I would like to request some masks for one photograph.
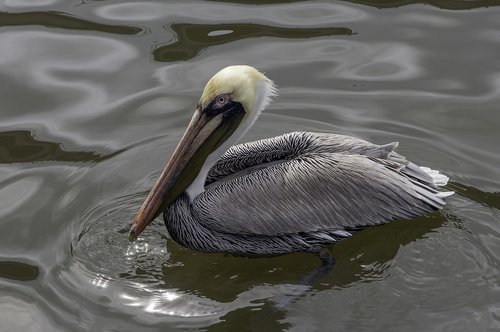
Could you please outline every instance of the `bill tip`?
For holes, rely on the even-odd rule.
[[[137,238],[135,230],[135,227],[132,227],[128,234],[128,239],[130,242],[134,242]]]

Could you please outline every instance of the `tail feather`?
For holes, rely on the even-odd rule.
[[[440,192],[436,193],[436,197],[437,196],[441,198],[444,198],[452,195],[456,192],[453,191],[448,191],[444,192]]]
[[[428,167],[424,167],[420,166],[420,168],[424,171],[432,178],[434,185],[439,186],[444,186],[448,183],[449,179],[450,178],[445,175],[440,173],[439,171],[431,169]]]
[[[445,175],[440,173],[439,171],[431,169],[428,167],[424,167],[420,166],[420,170],[421,169],[428,175],[432,178],[432,181],[435,187],[440,187],[444,186],[448,183],[449,179],[449,177]],[[450,196],[454,194],[454,191],[449,191],[441,192],[437,191],[436,196],[440,198],[444,198]]]
[[[390,154],[388,159],[401,164],[405,167],[400,171],[404,174],[418,187],[423,184],[425,191],[417,190],[424,198],[425,196],[424,202],[431,198],[437,201],[433,202],[427,202],[439,208],[439,204],[445,205],[445,203],[443,199],[454,194],[454,191],[445,191],[441,192],[437,190],[438,188],[446,185],[450,179],[445,175],[436,170],[426,167],[419,166],[409,161],[403,156],[393,151]]]

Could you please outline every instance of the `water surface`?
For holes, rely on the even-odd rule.
[[[148,331],[194,329],[214,331],[240,330],[343,331],[492,331],[500,328],[500,131],[500,8],[497,1],[350,1],[107,1],[7,0],[0,3],[0,281],[0,322],[5,331]],[[132,245],[126,239],[131,220],[182,135],[206,81],[223,66],[244,63],[258,67],[277,83],[281,94],[244,138],[245,142],[297,130],[335,132],[353,135],[378,143],[400,141],[399,152],[420,164],[441,170],[451,178],[448,188],[456,191],[443,212],[368,229],[332,248],[337,262],[332,272],[308,287],[297,285],[300,279],[318,265],[317,258],[303,253],[271,258],[249,259],[190,251],[170,240],[160,219]],[[281,308],[282,300],[302,287],[302,295]]]

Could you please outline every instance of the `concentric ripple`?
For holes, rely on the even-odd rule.
[[[224,308],[217,302],[173,289],[165,289],[162,269],[174,263],[169,260],[170,255],[166,247],[165,238],[157,236],[159,229],[164,227],[161,222],[150,226],[154,231],[138,238],[136,242],[129,243],[126,236],[133,216],[138,207],[145,197],[144,193],[134,193],[102,202],[89,208],[82,217],[84,228],[71,245],[72,262],[68,276],[73,287],[86,288],[99,303],[103,296],[114,305],[122,306],[121,311],[140,310],[150,314],[158,314],[176,317],[197,317],[217,315],[223,312]]]

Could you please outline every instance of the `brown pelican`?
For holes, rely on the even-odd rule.
[[[353,137],[328,133],[296,132],[244,144],[233,146],[255,121],[276,93],[273,82],[252,66],[238,65],[222,69],[208,81],[190,123],[168,163],[137,214],[128,239],[135,240],[148,224],[163,212],[166,228],[173,239],[183,246],[204,252],[220,252],[249,256],[277,255],[294,252],[319,252],[325,247],[351,235],[361,228],[377,225],[396,219],[407,219],[443,208],[445,204],[444,198],[454,192],[440,192],[436,188],[447,183],[448,177],[427,168],[419,167],[394,151],[398,143],[378,145]]]

